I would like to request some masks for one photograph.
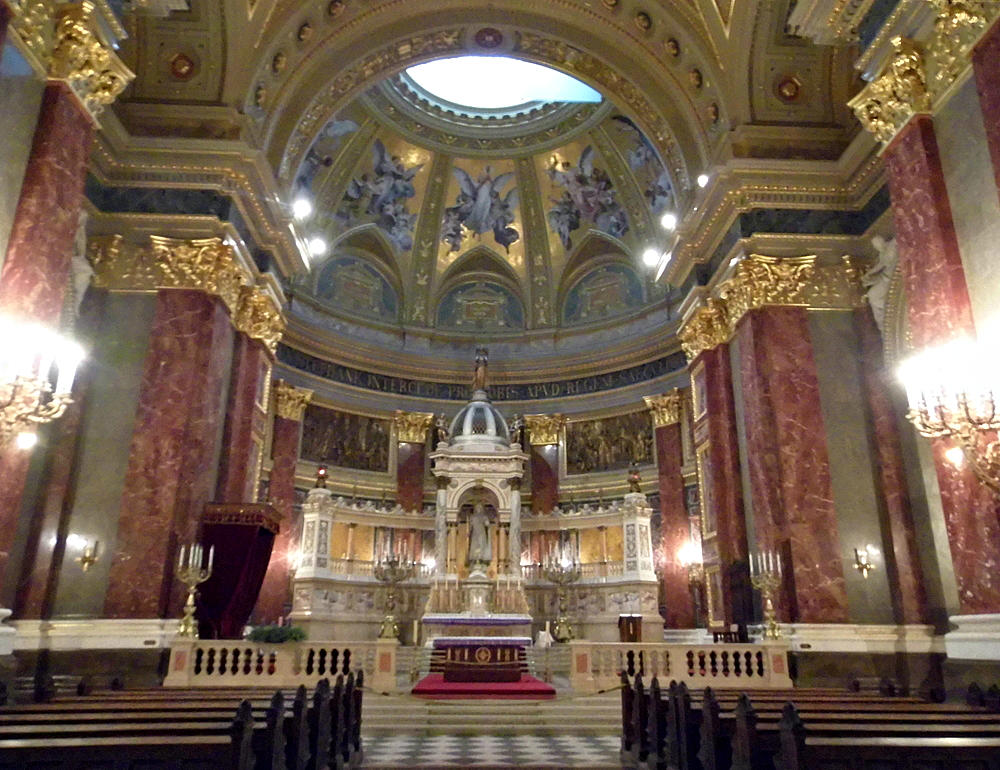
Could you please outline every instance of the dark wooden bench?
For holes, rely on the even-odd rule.
[[[1000,719],[984,710],[953,704],[947,707],[904,699],[884,699],[876,703],[869,697],[804,693],[802,708],[774,697],[773,693],[755,693],[753,704],[746,695],[718,697],[710,688],[694,697],[683,684],[672,683],[665,693],[655,678],[646,689],[640,675],[631,680],[622,675],[622,759],[633,767],[679,770],[849,770],[874,767],[884,770],[945,767],[945,759],[969,770],[1000,770]]]
[[[102,767],[120,769],[182,768],[186,770],[273,768],[303,770],[307,767],[347,768],[360,766],[363,756],[360,732],[364,684],[363,673],[338,676],[332,688],[328,680],[321,680],[310,699],[304,687],[299,688],[292,699],[278,691],[265,701],[256,693],[241,702],[233,718],[232,697],[192,695],[178,698],[172,693],[165,697],[123,694],[28,706],[0,711],[0,769]]]

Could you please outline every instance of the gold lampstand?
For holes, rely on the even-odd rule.
[[[581,564],[575,559],[553,559],[542,565],[541,571],[546,580],[557,586],[557,600],[559,613],[552,630],[552,637],[558,642],[565,642],[572,641],[575,637],[575,632],[570,623],[567,614],[567,586],[577,582],[581,576]]]
[[[203,566],[203,545],[195,543],[189,546],[181,546],[178,559],[177,578],[188,587],[188,593],[178,631],[178,637],[198,639],[198,628],[195,616],[197,586],[209,579],[212,575],[214,555],[214,546],[210,547],[207,566]]]
[[[379,639],[398,639],[400,634],[399,624],[394,616],[395,603],[395,589],[397,585],[412,577],[416,571],[416,562],[401,559],[399,555],[392,553],[389,557],[378,560],[373,566],[373,574],[375,578],[387,586],[386,607],[386,614],[380,626]]]
[[[12,381],[0,384],[0,443],[4,443],[22,432],[29,431],[36,425],[52,421],[60,417],[72,402],[68,394],[53,394],[49,381],[36,377],[15,377]]]
[[[752,585],[761,592],[763,605],[764,625],[764,638],[777,639],[783,637],[778,624],[774,602],[775,592],[781,582],[781,571],[780,556],[773,552],[769,551],[764,553],[752,554],[750,560]]]

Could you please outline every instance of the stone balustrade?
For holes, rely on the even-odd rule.
[[[781,641],[755,644],[717,644],[697,645],[658,643],[602,643],[579,641],[570,643],[571,655],[570,682],[574,690],[585,692],[617,685],[623,670],[632,675],[639,673],[647,680],[654,676],[661,682],[683,682],[692,688],[784,689],[792,687],[787,660],[789,646]]]
[[[178,639],[172,642],[168,674],[164,681],[164,687],[191,688],[257,687],[288,688],[303,685],[311,688],[322,678],[334,678],[349,671],[364,671],[366,681],[376,690],[392,691],[396,689],[395,671],[398,642],[394,640],[382,640],[367,642],[291,642],[279,644],[267,644],[244,640],[198,640]]]

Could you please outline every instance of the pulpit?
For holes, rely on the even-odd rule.
[[[213,574],[199,589],[198,606],[199,634],[201,638],[226,639],[239,639],[258,597],[268,565],[275,537],[279,530],[277,511],[269,504],[248,503],[242,504],[210,504],[205,505],[200,524],[201,533],[200,541],[205,549],[214,548],[215,556]]]

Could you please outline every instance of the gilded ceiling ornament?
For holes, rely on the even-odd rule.
[[[297,32],[297,40],[303,43],[307,42],[312,37],[313,31],[312,25],[308,22],[304,22],[299,28]]]
[[[276,415],[282,418],[299,422],[303,420],[305,409],[315,393],[312,390],[297,388],[288,384],[282,380],[278,380],[274,388],[276,409]]]
[[[336,17],[342,14],[346,8],[346,3],[342,0],[331,0],[327,7],[327,12],[330,17]]]
[[[668,38],[663,44],[666,51],[671,57],[675,58],[679,57],[681,50],[679,42],[673,38]]]
[[[413,443],[422,444],[426,442],[428,432],[434,420],[433,413],[407,412],[398,409],[394,415],[394,422],[396,429],[397,441],[401,443]]]
[[[287,57],[285,53],[279,50],[272,59],[272,64],[271,68],[273,73],[276,75],[281,73],[285,68],[287,64]]]
[[[71,88],[92,116],[97,117],[105,107],[113,102],[135,76],[124,64],[101,34],[94,4],[89,0],[61,5],[57,9],[54,41],[49,69],[50,77],[67,81]]]
[[[923,56],[917,44],[910,39],[896,36],[891,42],[895,51],[882,75],[873,81],[848,102],[864,128],[873,134],[880,141],[888,143],[900,128],[916,113],[927,112],[931,109],[931,100],[927,88]]]
[[[652,27],[652,20],[648,13],[643,12],[639,12],[634,16],[634,21],[636,25],[641,31],[646,32],[650,31]]]
[[[703,76],[700,70],[696,68],[692,68],[688,73],[691,86],[696,90],[700,90],[704,84]]]
[[[552,415],[525,415],[524,419],[528,431],[530,444],[534,446],[559,444],[561,430],[566,422],[565,416],[560,414]]]
[[[644,401],[652,414],[654,427],[663,427],[679,423],[681,418],[682,396],[679,389],[675,388],[665,394],[644,397]]]

